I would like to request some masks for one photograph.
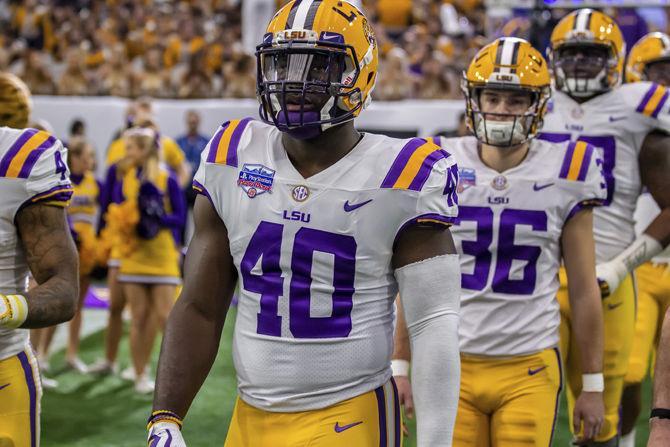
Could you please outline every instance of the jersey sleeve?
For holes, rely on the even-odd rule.
[[[628,101],[630,106],[634,108],[634,112],[645,121],[649,124],[651,128],[658,129],[670,133],[670,102],[668,99],[670,92],[667,87],[657,84],[649,82],[639,82],[631,84],[626,84],[621,88],[625,88],[624,95],[624,99]]]
[[[192,186],[196,193],[203,195],[210,201],[219,215],[225,222],[222,204],[222,188],[225,181],[222,177],[223,172],[228,171],[225,167],[238,168],[238,152],[248,139],[248,132],[244,132],[249,128],[250,117],[245,119],[226,122],[219,127],[202,152],[199,167],[194,177]]]
[[[581,141],[569,143],[558,177],[563,180],[563,191],[570,200],[566,209],[566,216],[564,220],[567,221],[582,209],[603,205],[607,197],[606,182],[603,171],[603,161],[599,151],[593,146]]]
[[[59,140],[46,132],[29,129],[24,131],[11,148],[9,154],[4,161],[8,161],[4,176],[13,177],[24,180],[24,191],[23,206],[38,203],[44,203],[55,206],[66,207],[69,203],[73,190],[69,177],[69,171],[66,163],[67,157],[67,151]]]
[[[409,141],[399,152],[384,179],[381,188],[399,189],[402,197],[398,197],[397,206],[403,210],[402,222],[397,230],[396,235],[410,224],[448,226],[456,222],[458,214],[458,199],[457,195],[458,173],[458,167],[453,156],[430,140],[416,138]]]

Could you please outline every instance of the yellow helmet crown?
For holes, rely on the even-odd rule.
[[[626,66],[626,82],[637,82],[647,80],[645,70],[648,64],[665,60],[670,60],[670,36],[664,33],[658,32],[652,32],[643,37],[631,48]]]
[[[575,96],[590,96],[608,90],[621,83],[623,79],[623,69],[626,51],[625,41],[619,27],[613,19],[602,12],[586,8],[574,11],[563,18],[556,26],[551,35],[548,56],[558,89]],[[565,72],[561,67],[561,50],[569,46],[602,46],[606,48],[608,56],[602,71],[596,76],[592,78],[577,79],[577,77]]]
[[[261,103],[260,114],[263,120],[273,124],[283,131],[307,126],[325,128],[351,120],[370,103],[377,76],[378,62],[377,43],[370,25],[364,14],[347,1],[329,0],[293,0],[278,11],[269,23],[262,44],[257,47],[258,74],[257,83],[257,93]],[[313,95],[330,98],[323,104],[318,104],[318,111],[304,106],[312,101]],[[293,106],[287,107],[292,100]]]
[[[28,126],[32,107],[32,103],[29,89],[22,80],[10,73],[4,72],[0,72],[0,126],[5,126],[15,128],[24,128]]]
[[[500,38],[484,47],[475,55],[463,77],[462,88],[466,98],[466,121],[470,129],[483,143],[501,146],[510,146],[520,144],[534,137],[541,127],[550,93],[550,77],[547,63],[541,54],[528,42],[519,38],[506,37]],[[513,118],[514,122],[507,135],[496,142],[489,132],[498,125],[487,120],[485,115],[491,115],[480,110],[479,96],[483,88],[503,90],[521,90],[531,94],[532,103],[526,113],[502,118]]]

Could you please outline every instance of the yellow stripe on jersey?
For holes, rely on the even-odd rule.
[[[43,131],[39,131],[26,141],[13,158],[7,170],[6,177],[18,177],[30,153],[41,145],[50,137],[49,133]]]
[[[645,115],[650,116],[653,114],[660,102],[663,98],[666,92],[666,88],[662,86],[657,85],[655,90],[642,112]]]
[[[569,171],[567,177],[568,180],[578,180],[581,168],[584,161],[587,147],[587,143],[582,141],[576,142],[574,151],[570,165]]]
[[[228,152],[230,148],[230,144],[233,132],[234,132],[235,128],[239,125],[239,121],[235,120],[231,121],[224,131],[220,139],[216,149],[216,155],[215,162],[225,164],[228,156]]]
[[[434,152],[440,148],[430,141],[418,148],[412,155],[393,186],[393,188],[408,189],[410,185],[417,175],[427,158]]]

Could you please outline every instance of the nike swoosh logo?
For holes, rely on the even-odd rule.
[[[622,305],[624,303],[622,302],[618,302],[620,303],[612,304],[608,304],[608,309],[611,310],[612,310]]]
[[[361,424],[363,423],[363,421],[359,421],[347,425],[341,426],[340,427],[339,422],[336,422],[334,429],[336,433],[340,433],[351,428]]]
[[[1,390],[9,386],[10,384],[11,383],[7,383],[7,384],[0,386],[0,390]]]
[[[349,204],[348,200],[346,201],[345,202],[344,207],[344,211],[346,212],[350,212],[355,210],[373,201],[373,199],[369,199],[369,200],[356,204]]]
[[[528,368],[528,375],[531,376],[532,376],[538,373],[547,368],[547,366],[545,366],[535,369]]]
[[[625,117],[627,116],[622,116],[618,117],[610,116],[609,118],[609,122],[613,122],[620,121],[627,118]]]
[[[552,186],[554,185],[553,181],[552,183],[545,184],[543,185],[539,185],[536,183],[534,183],[533,188],[534,191],[539,191]]]

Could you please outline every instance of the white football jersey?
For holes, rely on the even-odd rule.
[[[461,297],[460,348],[463,353],[487,356],[516,356],[534,353],[556,346],[559,340],[558,328],[560,321],[559,308],[556,296],[559,285],[557,275],[561,260],[560,238],[566,221],[583,207],[601,204],[607,195],[600,165],[601,161],[594,147],[582,142],[557,144],[532,139],[528,155],[521,164],[501,174],[485,165],[480,159],[475,136],[443,140],[442,146],[458,159],[459,173],[458,193],[459,201],[459,222],[451,230],[461,255],[462,290]]]
[[[636,234],[641,234],[658,215],[660,212],[660,208],[650,193],[646,192],[639,197],[635,213],[635,220]],[[670,246],[667,246],[664,251],[652,259],[652,262],[663,263],[670,263]]]
[[[582,140],[599,148],[604,162],[603,171],[606,179],[608,197],[605,205],[594,210],[594,232],[597,262],[604,262],[612,259],[634,240],[635,234],[633,217],[637,199],[641,192],[641,183],[638,157],[641,146],[647,134],[654,129],[670,131],[670,121],[668,92],[665,87],[647,82],[638,82],[621,86],[580,104],[561,91],[554,91],[544,122],[540,138],[548,141],[557,142]]]
[[[398,290],[391,263],[395,238],[404,227],[416,221],[448,226],[457,215],[455,190],[457,169],[450,154],[423,139],[402,140],[366,133],[353,150],[329,168],[306,179],[294,168],[281,142],[281,134],[275,127],[247,119],[223,124],[204,151],[193,187],[208,196],[227,228],[231,251],[240,278],[238,311],[234,335],[233,354],[241,399],[253,406],[270,411],[289,412],[323,408],[374,389],[389,380],[394,328],[394,301]]]
[[[17,212],[24,206],[38,202],[45,202],[65,206],[72,193],[66,161],[66,151],[60,141],[45,132],[32,129],[22,130],[0,127],[0,205],[0,294],[25,294],[29,271],[23,247],[21,243],[15,223]],[[23,350],[28,342],[29,330],[21,329],[0,329],[0,360],[15,355]]]

